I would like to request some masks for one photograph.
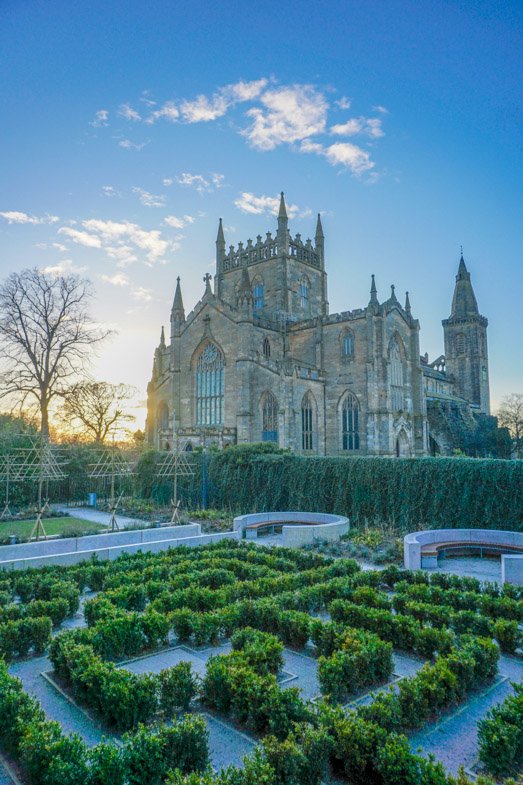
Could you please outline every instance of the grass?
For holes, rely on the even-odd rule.
[[[97,523],[77,518],[63,516],[61,517],[44,518],[43,522],[45,530],[48,535],[76,536],[82,533],[94,533],[107,528]],[[5,543],[11,535],[16,535],[19,541],[28,540],[35,523],[35,519],[27,519],[29,520],[0,521],[0,543]]]

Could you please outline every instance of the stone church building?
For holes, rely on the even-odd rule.
[[[410,456],[450,452],[453,446],[438,417],[431,428],[431,411],[449,411],[452,406],[464,420],[489,411],[489,391],[486,318],[480,315],[468,272],[462,255],[459,264],[450,316],[443,321],[445,353],[433,362],[419,352],[419,322],[412,314],[408,293],[401,305],[392,286],[389,298],[380,303],[373,275],[368,305],[336,314],[329,314],[324,236],[319,214],[314,241],[290,234],[284,197],[282,192],[276,232],[226,248],[221,218],[216,243],[216,273],[212,290],[210,274],[204,277],[205,294],[189,314],[185,314],[179,277],[171,311],[169,342],[162,327],[160,344],[155,351],[152,378],[148,386],[147,440],[153,447],[170,449],[176,434],[194,446],[204,443],[233,444],[268,441],[304,454]]]

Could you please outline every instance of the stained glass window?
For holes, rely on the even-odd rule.
[[[208,342],[197,361],[196,376],[196,418],[197,424],[214,426],[223,424],[224,377],[224,360],[223,355],[216,345]]]

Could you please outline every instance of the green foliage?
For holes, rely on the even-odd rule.
[[[364,688],[378,684],[389,678],[393,670],[392,651],[392,645],[383,641],[375,634],[353,629],[345,629],[339,636],[337,643],[337,650],[329,657],[320,656],[318,666],[318,677],[322,693],[334,702],[345,702],[349,696],[357,693]]]
[[[233,650],[241,651],[244,658],[248,665],[260,675],[266,675],[270,673],[277,675],[283,666],[283,646],[276,636],[253,629],[249,627],[245,627],[236,631],[231,639]]]
[[[31,651],[38,655],[43,653],[51,638],[52,622],[49,617],[38,617],[36,618],[23,618],[17,621],[10,621],[0,624],[0,655],[9,661],[16,657],[24,657]]]
[[[491,773],[497,776],[512,774],[516,773],[523,759],[523,685],[514,685],[515,693],[506,698],[503,703],[491,709],[487,717],[478,724],[478,736],[480,755],[480,759]]]
[[[174,666],[163,670],[159,674],[160,706],[160,710],[166,718],[172,718],[173,714],[178,711],[187,711],[191,703],[197,692],[198,684],[196,678],[192,672],[191,664],[188,662],[182,662]]]
[[[521,530],[523,526],[523,464],[519,461],[484,459],[421,458],[392,461],[387,458],[363,457],[324,457],[312,458],[289,454],[261,454],[254,445],[240,448],[233,448],[208,456],[208,473],[213,490],[210,501],[213,506],[245,513],[262,510],[306,510],[338,513],[348,516],[354,526],[377,520],[408,530],[415,528],[463,528],[488,527]],[[455,502],[449,507],[448,498]]]

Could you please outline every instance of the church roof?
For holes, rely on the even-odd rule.
[[[462,253],[461,255],[452,303],[451,312],[451,318],[455,318],[460,319],[479,315],[478,306],[471,282],[470,272],[469,274]]]

